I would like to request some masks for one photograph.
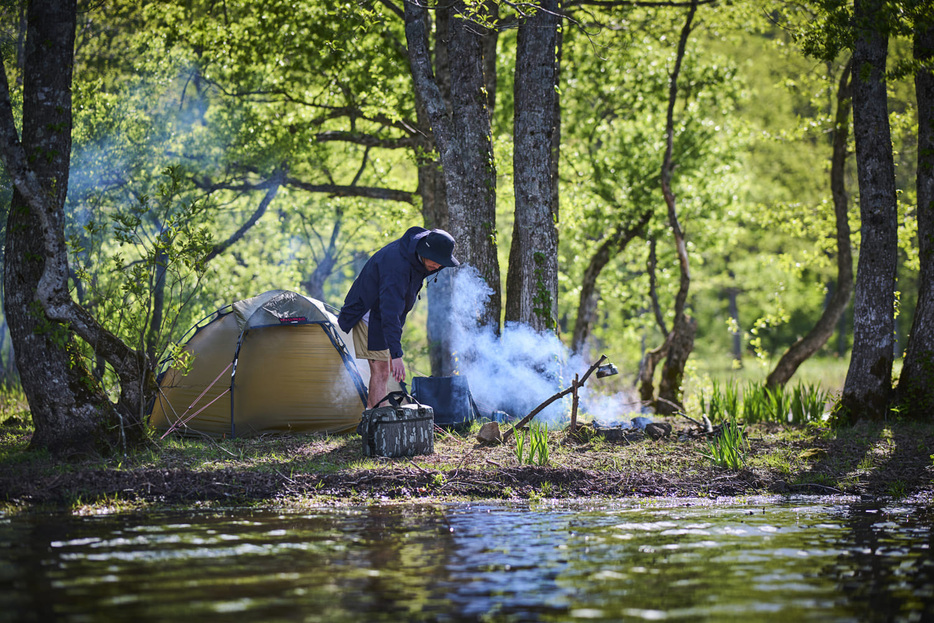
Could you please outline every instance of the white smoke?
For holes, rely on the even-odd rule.
[[[493,292],[473,266],[464,266],[455,271],[453,280],[451,323],[453,352],[458,373],[467,377],[472,395],[482,411],[503,410],[516,417],[522,417],[553,395],[571,386],[575,374],[583,375],[593,362],[571,354],[555,333],[547,332],[540,333],[525,324],[511,323],[506,325],[500,337],[488,326],[478,326],[478,319],[485,304]],[[594,373],[580,391],[579,412],[589,414],[603,423],[616,423],[633,415],[632,409],[638,410],[638,403],[622,392],[613,396],[602,396],[593,386],[601,382]],[[570,412],[571,400],[570,394],[543,410],[535,419],[553,423],[566,419]]]

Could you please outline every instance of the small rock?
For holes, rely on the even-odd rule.
[[[652,423],[652,421],[649,417],[639,416],[631,419],[631,427],[639,429],[644,430],[647,425]]]
[[[671,425],[666,422],[653,422],[645,426],[645,433],[654,440],[657,440],[661,438],[670,436],[672,429]]]
[[[502,443],[502,434],[498,422],[489,422],[482,425],[477,435],[478,442],[486,443]]]

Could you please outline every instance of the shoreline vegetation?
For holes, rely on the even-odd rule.
[[[364,457],[358,435],[295,434],[221,440],[175,437],[149,440],[144,448],[112,458],[76,457],[66,461],[26,449],[33,429],[23,412],[0,422],[0,512],[57,511],[93,513],[151,509],[245,506],[296,507],[411,502],[421,503],[482,500],[527,501],[645,497],[721,498],[727,496],[776,495],[871,496],[931,503],[934,493],[934,425],[907,421],[839,427],[813,422],[795,426],[765,422],[743,425],[736,466],[723,464],[717,444],[725,435],[705,435],[683,417],[652,417],[673,427],[670,435],[656,439],[636,429],[609,437],[586,425],[573,436],[565,429],[550,430],[535,426],[506,444],[488,445],[477,440],[477,427],[459,434],[435,429],[435,454],[391,459]],[[527,451],[535,437],[548,442],[546,454]],[[525,439],[526,449],[520,457],[516,441]]]

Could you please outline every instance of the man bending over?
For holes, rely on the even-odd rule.
[[[373,408],[386,396],[390,373],[397,382],[405,381],[405,371],[401,341],[402,331],[408,312],[412,309],[424,279],[446,267],[456,267],[460,264],[453,254],[455,241],[449,233],[439,229],[429,230],[419,227],[410,227],[403,236],[380,249],[369,259],[350,288],[338,317],[338,324],[344,332],[352,333],[357,358],[368,359],[370,371],[367,408]]]

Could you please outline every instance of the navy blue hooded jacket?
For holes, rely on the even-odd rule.
[[[402,330],[407,314],[413,307],[424,278],[436,271],[429,271],[418,257],[416,247],[419,240],[428,234],[429,230],[419,227],[411,227],[401,238],[390,243],[375,253],[367,262],[350,288],[338,317],[338,323],[342,330],[348,332],[370,311],[368,326],[368,350],[389,350],[391,358],[400,358],[403,354],[401,343]]]

